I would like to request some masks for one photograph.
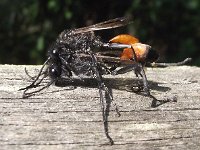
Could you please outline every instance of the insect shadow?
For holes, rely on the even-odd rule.
[[[112,89],[114,89],[128,92],[135,93],[139,95],[144,95],[141,90],[144,87],[139,87],[142,86],[142,82],[137,79],[129,78],[123,79],[125,78],[104,78],[104,82],[105,84],[108,88],[111,94],[112,94]],[[55,85],[59,87],[74,87],[70,89],[72,90],[75,89],[77,87],[81,87],[96,88],[98,83],[97,83],[96,79],[90,78],[84,78],[84,80],[80,80],[79,78],[75,78],[71,81],[66,79],[58,80]],[[152,81],[148,81],[150,88],[151,89],[157,91],[163,92],[170,91],[171,89],[171,88],[164,86],[160,86],[162,85],[158,82]],[[152,102],[151,107],[155,108],[167,102],[168,102],[172,101],[170,99],[160,100],[159,100],[152,95],[150,93],[149,97],[153,99]],[[107,97],[106,102],[109,103],[110,103],[110,101]],[[51,91],[54,92],[58,92],[56,91]]]
[[[139,83],[140,84],[141,84],[139,80],[137,79],[129,78],[123,79],[125,78],[104,78],[104,82],[106,86],[112,89],[120,90],[124,90],[128,92],[134,92],[133,88],[137,88]],[[57,81],[55,85],[59,87],[67,87],[67,86],[82,87],[95,88],[97,87],[97,83],[96,79],[90,78],[78,79],[80,78],[75,78],[70,80],[66,79],[62,79]],[[161,87],[159,82],[151,81],[148,80],[149,85],[152,90],[154,90],[164,92],[171,90],[171,88],[162,86]]]

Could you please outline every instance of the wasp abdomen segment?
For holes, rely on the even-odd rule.
[[[137,60],[141,62],[145,62],[148,54],[151,47],[152,46],[150,46],[146,44],[138,43],[134,43],[136,44],[131,44],[132,48],[131,50],[133,51],[134,49],[136,56]]]
[[[122,34],[117,36],[116,36],[110,40],[109,41],[109,42],[114,43],[129,44],[139,43],[138,42],[140,41],[138,39],[130,35],[126,34]]]
[[[126,34],[123,34],[116,36],[110,40],[109,41],[109,42],[114,43],[126,44],[130,45],[136,43],[140,42],[139,41],[138,39],[130,35]],[[134,56],[134,52],[133,51],[132,46],[129,48],[125,48],[121,54],[120,60],[124,61],[125,60],[133,60]]]
[[[109,41],[109,42],[114,43],[126,44],[131,45],[131,48],[125,48],[121,54],[120,60],[133,60],[135,56],[137,60],[137,61],[142,62],[147,62],[145,61],[153,62],[157,60],[158,59],[158,55],[156,51],[151,49],[151,46],[150,46],[146,44],[139,43],[139,40],[136,38],[130,35],[126,34],[122,34],[117,36],[116,36]]]

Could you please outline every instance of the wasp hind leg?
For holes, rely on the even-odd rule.
[[[134,71],[135,71],[136,76],[138,76],[138,74],[142,77],[143,85],[143,89],[144,93],[146,96],[150,96],[150,94],[149,87],[146,75],[143,67],[142,64],[138,63],[138,65]]]
[[[141,63],[133,63],[135,64],[130,64],[116,71],[115,69],[112,73],[114,75],[120,74],[124,74],[131,71],[134,71],[137,77],[140,75],[142,77],[143,87],[144,94],[148,96],[150,95],[150,94],[147,78],[145,72]],[[142,86],[138,85],[139,90],[142,88],[140,87]]]
[[[180,66],[185,65],[191,62],[192,60],[192,58],[187,58],[182,61],[175,63],[155,63],[157,62],[152,63],[148,63],[147,66],[152,67],[164,67],[162,68],[166,67],[175,66]]]

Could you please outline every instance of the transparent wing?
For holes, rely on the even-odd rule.
[[[124,26],[130,23],[131,23],[131,18],[129,17],[120,17],[122,18],[117,18],[102,22],[89,26],[80,28],[74,30],[74,33],[81,33],[95,31],[99,30],[110,29],[119,27]]]

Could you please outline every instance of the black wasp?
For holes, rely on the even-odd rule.
[[[122,74],[132,70],[134,70],[137,76],[140,75],[143,80],[143,89],[146,94],[149,95],[149,90],[146,77],[144,72],[143,67],[145,61],[141,62],[138,60],[136,52],[134,50],[134,43],[112,42],[104,43],[99,36],[95,36],[94,31],[115,28],[120,27],[126,25],[130,22],[130,18],[123,17],[110,20],[96,24],[86,27],[75,29],[70,30],[66,30],[62,31],[56,40],[50,47],[48,51],[48,57],[46,61],[43,65],[38,74],[30,85],[19,90],[24,90],[23,97],[27,97],[31,96],[40,91],[48,87],[52,84],[63,78],[72,78],[74,74],[80,77],[87,76],[97,79],[100,97],[105,133],[111,144],[113,144],[113,141],[109,135],[108,130],[106,124],[106,117],[104,105],[105,105],[104,95],[103,92],[106,92],[112,100],[112,96],[104,83],[102,75],[107,74]],[[100,51],[106,49],[110,50],[115,49],[123,49],[128,47],[134,53],[133,57],[128,60],[124,61],[120,61],[120,57],[111,57]],[[50,77],[51,81],[46,85],[37,90],[29,92],[29,90],[35,88],[39,87],[41,83],[46,77]],[[143,47],[148,52],[142,57],[147,58],[147,54],[152,51],[150,46]],[[111,67],[107,67],[106,62],[115,62],[115,60],[117,65]],[[157,59],[158,55],[155,53],[152,61]],[[123,65],[123,67],[117,70],[118,66],[120,66]],[[141,44],[140,42],[135,44]]]

